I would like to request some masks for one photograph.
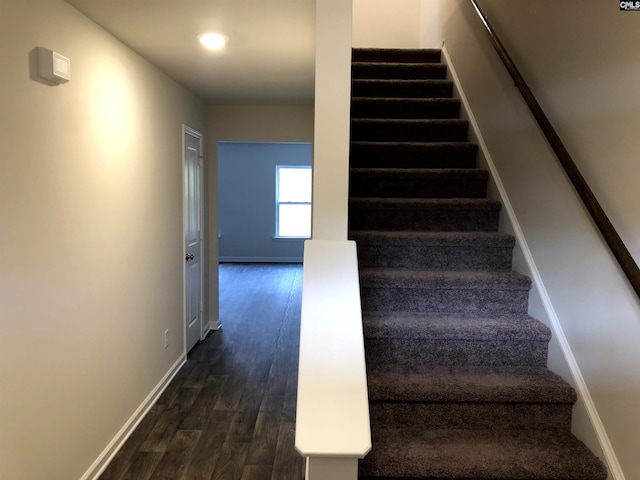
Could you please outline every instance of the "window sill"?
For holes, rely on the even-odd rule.
[[[312,237],[303,236],[299,237],[292,237],[276,236],[271,237],[275,240],[293,240],[297,241],[302,240],[308,240]]]

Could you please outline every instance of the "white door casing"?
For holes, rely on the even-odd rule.
[[[204,315],[203,308],[203,234],[202,230],[203,216],[202,180],[203,160],[202,153],[203,149],[202,134],[186,126],[183,126],[184,195],[184,225],[185,269],[184,276],[185,332],[186,352],[190,351],[199,339],[204,338],[203,319]]]

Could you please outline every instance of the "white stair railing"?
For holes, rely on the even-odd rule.
[[[353,241],[309,240],[305,241],[296,426],[295,444],[298,452],[306,458],[306,480],[357,480],[358,459],[362,458],[371,450],[371,439],[362,319],[356,248]]]

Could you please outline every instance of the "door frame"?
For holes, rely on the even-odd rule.
[[[205,247],[206,238],[205,231],[205,197],[204,186],[205,182],[204,159],[204,138],[202,133],[195,129],[182,123],[182,134],[181,138],[182,150],[182,215],[183,219],[182,240],[182,247],[181,258],[186,250],[185,234],[186,230],[185,174],[186,150],[185,136],[189,135],[197,139],[199,143],[200,191],[199,201],[200,205],[200,258],[201,262],[200,277],[200,296],[201,300],[200,329],[200,340],[203,340],[211,328],[209,320],[205,321],[205,308],[208,303],[206,295],[205,282],[205,269],[207,259],[205,253],[208,250]],[[182,284],[183,310],[183,349],[186,355],[188,354],[187,347],[187,313],[186,282],[185,268],[183,266],[182,273],[183,280]]]

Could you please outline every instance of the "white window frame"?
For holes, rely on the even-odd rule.
[[[283,236],[279,234],[280,226],[279,224],[280,220],[280,205],[312,205],[312,201],[306,202],[283,202],[279,201],[279,180],[280,176],[279,173],[280,169],[306,169],[311,170],[311,165],[276,165],[275,177],[276,177],[275,206],[275,216],[276,220],[275,225],[275,233],[274,238],[279,239],[305,239],[312,238],[309,236]]]

